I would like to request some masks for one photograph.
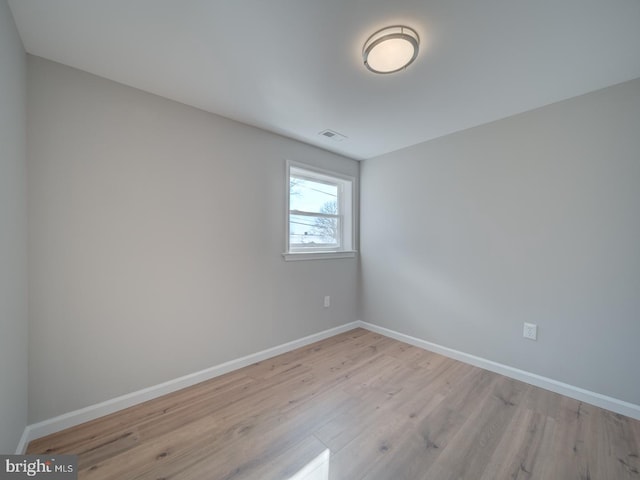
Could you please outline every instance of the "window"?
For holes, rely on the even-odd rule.
[[[284,256],[286,260],[351,257],[355,256],[353,245],[354,230],[353,211],[354,178],[320,170],[291,162],[287,162],[287,243]]]

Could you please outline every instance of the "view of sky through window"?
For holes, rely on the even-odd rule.
[[[326,214],[333,215],[337,214],[338,188],[337,184],[330,184],[299,177],[290,176],[290,210],[307,214],[299,214],[291,213],[289,220],[290,224],[290,241],[292,245],[298,244],[335,246],[339,244],[338,218],[328,218],[317,214]]]
[[[290,209],[295,210],[313,213],[319,213],[329,202],[336,202],[338,193],[338,189],[337,185],[331,185],[319,182],[295,177],[291,177]]]

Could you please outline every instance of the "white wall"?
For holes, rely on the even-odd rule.
[[[285,164],[286,158],[357,176],[359,167],[357,162],[39,58],[29,57],[28,92],[30,206],[29,210],[30,298],[30,422],[35,422],[127,393],[357,319],[357,259],[284,262],[281,254],[284,248]],[[323,295],[332,295],[332,307],[323,309]]]
[[[640,197],[640,79],[364,161],[361,170],[361,213],[362,319],[400,332],[636,404],[640,404]],[[539,324],[539,339],[536,343],[522,338],[522,322]]]
[[[27,257],[26,122],[26,57],[10,11],[5,0],[0,0],[0,453],[14,453],[27,421],[28,338],[27,297]]]

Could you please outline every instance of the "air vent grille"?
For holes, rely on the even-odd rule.
[[[320,132],[319,131],[319,135],[323,136],[335,142],[340,142],[346,139],[347,139],[347,137],[335,131],[328,129],[327,129]]]

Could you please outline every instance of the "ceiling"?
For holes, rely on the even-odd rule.
[[[640,77],[640,0],[165,0],[8,0],[27,52],[177,101],[358,159],[364,159],[631,79]],[[381,27],[403,23],[415,29],[422,39],[418,59],[404,71],[391,75],[374,75],[363,66],[361,51],[367,37]],[[317,133],[330,128],[348,137],[337,143]]]

